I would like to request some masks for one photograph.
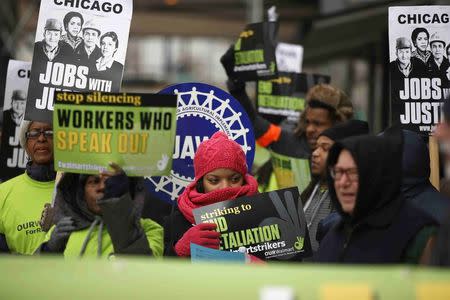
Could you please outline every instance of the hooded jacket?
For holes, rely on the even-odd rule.
[[[301,195],[301,198],[304,204],[305,216],[309,223],[308,228],[310,232],[312,246],[314,251],[316,251],[323,236],[323,232],[328,230],[329,228],[323,226],[322,220],[326,219],[329,215],[335,211],[328,193],[327,187],[325,186],[326,179],[321,176],[312,179],[308,186]],[[337,141],[352,136],[364,135],[369,133],[368,123],[360,120],[349,120],[338,124],[337,124],[323,131],[319,136],[329,137],[328,138],[333,141]],[[316,204],[313,202],[320,202],[320,204]]]
[[[448,217],[446,221],[441,225],[436,241],[431,258],[430,264],[434,266],[449,267],[450,265],[450,211],[447,211]]]
[[[104,199],[97,201],[102,210],[102,216],[94,215],[88,208],[84,196],[84,189],[88,175],[65,173],[58,185],[55,203],[55,216],[54,223],[57,224],[60,219],[66,216],[72,217],[76,226],[76,230],[72,232],[67,242],[64,252],[65,257],[89,255],[106,256],[113,254],[152,254],[156,256],[162,256],[163,248],[163,228],[151,219],[142,219],[140,216],[144,200],[144,187],[142,178],[130,178],[130,190],[119,198]],[[45,242],[50,239],[55,226],[47,234]],[[41,246],[41,250],[46,248]]]
[[[330,167],[335,165],[342,150],[346,149],[350,152],[358,168],[358,190],[352,215],[345,213],[342,209],[337,197],[333,179],[329,173],[327,178],[330,196],[336,208],[342,219],[327,234],[320,245],[317,257],[318,262],[367,263],[400,263],[405,262],[408,249],[414,241],[418,233],[426,226],[437,226],[436,221],[429,215],[406,202],[401,192],[402,165],[402,137],[400,129],[394,128],[387,131],[384,136],[364,136],[348,138],[334,144],[330,151],[327,163]]]
[[[450,211],[450,199],[436,190],[429,180],[430,172],[430,165],[429,154],[427,146],[421,137],[417,134],[411,131],[403,130],[403,135],[404,141],[403,146],[402,169],[402,185],[401,189],[406,200],[418,208],[424,211],[437,220],[441,224],[447,219]],[[339,215],[334,214],[324,220],[323,224],[319,224],[321,234],[316,239],[320,241],[331,226],[329,225],[337,223],[340,219]]]
[[[437,220],[441,224],[447,219],[450,208],[450,199],[439,192],[435,189],[429,180],[430,172],[430,165],[429,152],[427,146],[420,136],[411,131],[403,130],[404,143],[403,160],[403,177],[402,190],[406,200],[418,208],[422,209]]]

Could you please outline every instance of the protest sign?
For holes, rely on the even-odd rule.
[[[330,83],[330,77],[325,75],[304,73],[278,72],[278,76],[276,78],[268,80],[259,80],[257,84],[257,104],[258,112],[267,118],[269,116],[282,116],[287,117],[290,121],[297,122],[301,113],[304,109],[305,105],[305,98],[306,94],[311,87],[320,83]]]
[[[277,68],[279,72],[285,72],[300,73],[302,69],[303,55],[303,47],[300,45],[284,43],[278,43],[276,47],[276,58]]]
[[[31,63],[22,61],[10,60],[8,66],[4,97],[3,114],[3,122],[1,139],[0,158],[0,169],[2,170],[0,180],[5,181],[22,173],[27,163],[27,157],[25,149],[22,148],[19,142],[19,134],[20,124],[23,118],[25,110]]]
[[[109,162],[116,162],[130,176],[157,176],[170,174],[176,127],[176,96],[170,95],[123,93],[103,93],[99,92],[85,93],[55,92],[55,111],[53,116],[55,169],[63,172],[95,174],[107,168]]]
[[[149,177],[146,183],[149,190],[159,198],[172,204],[188,184],[194,180],[193,158],[200,143],[210,137],[219,130],[224,132],[241,146],[246,156],[247,167],[250,171],[253,162],[255,150],[255,140],[251,121],[240,103],[229,94],[216,87],[201,83],[182,83],[165,88],[159,93],[164,94],[177,95],[178,102],[177,113],[177,125],[172,170],[170,176],[156,177]]]
[[[241,32],[239,37],[234,45],[233,68],[232,70],[237,77],[245,81],[254,81],[260,78],[273,78],[276,74],[277,69],[276,65],[275,48],[276,47],[275,36],[277,26],[277,22],[264,22],[260,23],[256,23],[248,24],[245,29]]]
[[[273,259],[282,260],[298,260],[311,254],[311,249],[307,226],[300,198],[297,187],[274,191],[249,197],[243,197],[213,204],[194,209],[193,212],[196,224],[208,222],[217,224],[217,229],[221,234],[221,241],[220,250],[237,251],[241,247],[245,247],[247,253],[265,260]]]
[[[444,99],[448,99],[450,92],[450,46],[450,28],[449,24],[450,6],[401,6],[401,7],[389,7],[389,62],[392,121],[401,123],[403,128],[423,134],[429,134],[441,119],[441,109]]]
[[[25,119],[51,122],[54,105],[54,92],[59,90],[70,91],[86,91],[119,92],[121,84],[132,14],[132,0],[112,1],[103,0],[87,1],[76,1],[42,0],[37,25],[28,97]]]
[[[297,186],[301,192],[305,189],[311,180],[310,165],[309,160],[305,158],[298,158],[282,155],[271,150],[271,156],[273,168],[277,182],[279,188],[286,188],[290,187]]]

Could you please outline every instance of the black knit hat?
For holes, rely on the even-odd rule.
[[[329,138],[334,141],[335,141],[352,136],[364,135],[369,133],[368,123],[364,121],[358,120],[350,120],[345,122],[339,123],[334,126],[327,129],[322,132],[319,136],[325,136]]]

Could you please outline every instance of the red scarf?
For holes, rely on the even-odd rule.
[[[250,196],[256,194],[258,190],[258,184],[255,178],[248,174],[245,174],[245,180],[246,184],[239,187],[233,187],[215,190],[208,193],[201,193],[196,190],[196,186],[197,180],[188,185],[178,199],[178,208],[189,222],[194,224],[195,222],[192,210],[197,208],[222,201],[234,199],[243,196]]]

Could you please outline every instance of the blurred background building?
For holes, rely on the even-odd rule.
[[[134,0],[134,8],[123,83],[123,91],[155,92],[170,84],[191,81],[199,81],[225,88],[226,75],[220,63],[220,57],[235,40],[246,23],[261,21],[270,6],[276,5],[280,24],[279,41],[304,45],[303,71],[331,75],[332,84],[344,89],[351,97],[357,111],[357,117],[368,121],[375,132],[379,131],[388,124],[389,117],[388,48],[388,6],[448,4],[448,0],[422,1],[417,0],[401,1],[354,0],[280,0],[276,1],[262,0]],[[0,78],[5,78],[8,58],[31,61],[40,0],[2,0],[0,7]],[[0,83],[0,91],[3,91],[4,79]]]

